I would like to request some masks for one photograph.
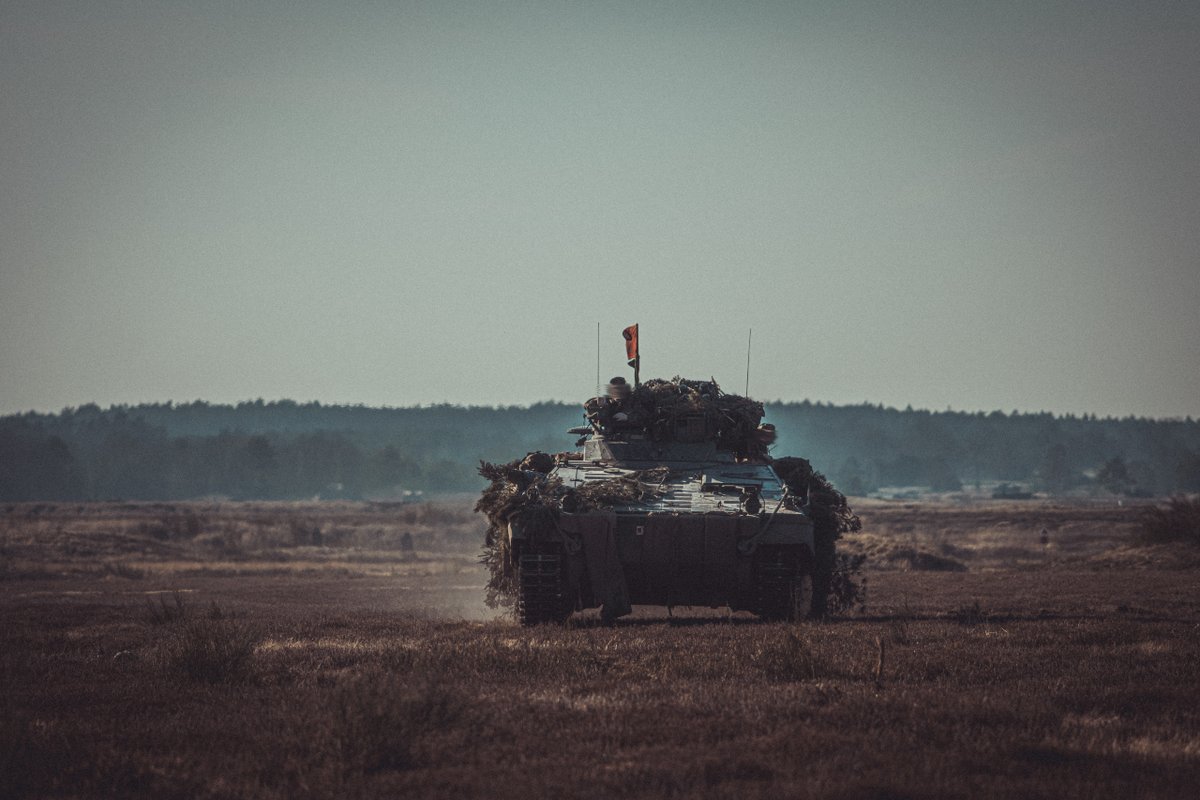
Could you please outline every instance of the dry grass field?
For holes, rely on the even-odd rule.
[[[783,626],[706,608],[668,618],[664,609],[644,609],[608,628],[590,613],[562,628],[521,629],[482,605],[484,572],[475,561],[482,525],[465,504],[406,506],[340,503],[14,505],[0,510],[0,797],[289,798],[380,797],[1077,798],[1193,796],[1200,777],[1200,551],[1181,545],[1145,545],[1137,539],[1140,508],[1035,502],[906,504],[863,500],[864,531],[844,544],[869,556],[867,607],[831,622]]]

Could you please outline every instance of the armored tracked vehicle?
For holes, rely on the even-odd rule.
[[[775,620],[795,620],[823,611],[832,557],[819,557],[806,491],[782,481],[767,454],[775,429],[760,424],[763,406],[744,397],[723,394],[713,381],[650,381],[631,390],[615,378],[607,395],[585,403],[587,427],[572,429],[582,450],[558,455],[531,454],[519,464],[480,470],[494,481],[478,508],[489,513],[495,587],[512,594],[518,619],[523,625],[564,621],[573,611],[598,607],[606,621],[629,613],[632,605],[728,607]]]

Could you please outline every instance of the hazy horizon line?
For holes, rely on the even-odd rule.
[[[259,405],[265,406],[289,404],[303,406],[391,411],[417,410],[448,407],[469,410],[502,410],[525,409],[543,405],[582,406],[581,402],[558,399],[546,399],[528,402],[485,404],[444,401],[404,405],[372,404],[364,402],[332,402],[315,399],[301,400],[286,397],[271,399],[257,398],[232,401],[215,401],[198,398],[183,401],[177,400],[142,401],[135,403],[110,403],[106,406],[94,401],[64,406],[56,410],[30,409],[0,413],[0,419],[28,416],[61,416],[94,405],[101,413],[147,407],[181,407],[200,404],[215,407],[234,408]],[[1055,419],[1138,420],[1194,424],[1196,420],[1190,415],[1178,416],[1118,415],[1087,412],[1010,409],[966,409],[949,406],[941,410],[907,404],[903,407],[888,403],[865,400],[853,402],[839,402],[809,398],[794,400],[775,399],[766,400],[750,397],[766,406],[809,405],[834,408],[871,408],[902,413],[958,414],[990,416],[997,413],[1007,417],[1016,416],[1050,416]]]

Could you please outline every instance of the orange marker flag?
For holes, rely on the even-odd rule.
[[[629,366],[635,366],[639,357],[638,344],[638,325],[635,324],[624,329],[622,333],[626,343],[626,349]]]

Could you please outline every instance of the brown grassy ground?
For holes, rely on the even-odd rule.
[[[786,626],[703,609],[671,620],[660,609],[644,609],[610,629],[588,614],[568,628],[520,629],[481,606],[484,573],[473,561],[472,542],[482,525],[460,508],[261,504],[9,507],[0,520],[0,795],[40,797],[868,797],[1184,797],[1200,782],[1200,599],[1193,553],[1130,543],[1135,517],[1116,506],[985,505],[968,507],[864,503],[865,533],[846,544],[874,555],[866,612],[829,623]],[[398,550],[405,529],[414,534],[416,552]],[[918,555],[950,559],[966,571]]]

